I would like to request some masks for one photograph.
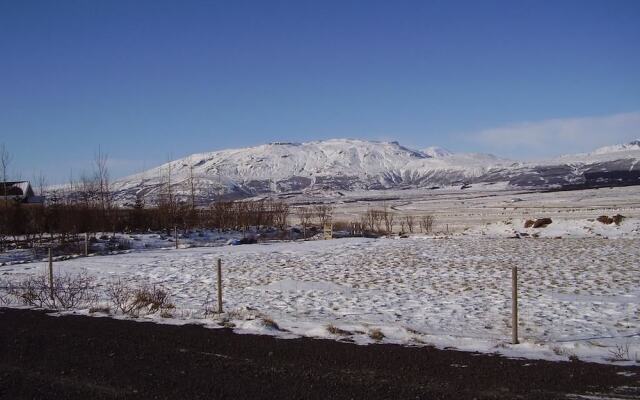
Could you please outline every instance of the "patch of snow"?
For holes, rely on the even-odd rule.
[[[433,146],[426,148],[422,150],[422,152],[430,157],[437,158],[445,157],[453,155],[454,154],[450,151],[441,147]]]
[[[103,257],[77,258],[54,263],[55,273],[85,271],[96,278],[100,288],[113,279],[121,278],[133,284],[157,284],[168,291],[177,307],[171,319],[155,315],[138,318],[163,323],[185,323],[194,321],[216,329],[224,319],[233,324],[237,332],[267,334],[282,337],[310,336],[346,340],[361,344],[384,343],[423,345],[500,354],[505,356],[565,360],[575,356],[584,361],[635,365],[634,354],[640,354],[640,247],[635,239],[607,240],[603,238],[517,240],[501,238],[489,239],[472,235],[441,238],[371,239],[359,238],[304,242],[285,242],[238,246],[150,250]],[[519,296],[521,344],[510,345],[510,270],[516,265],[520,272]],[[214,303],[216,288],[215,264],[218,258],[223,259],[224,301],[225,314],[213,318],[204,314],[204,305]],[[46,271],[45,262],[0,267],[2,281],[15,280]],[[620,348],[628,349],[629,357],[615,358]],[[88,310],[75,311],[88,315]]]

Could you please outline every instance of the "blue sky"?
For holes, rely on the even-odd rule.
[[[112,175],[120,176],[192,153],[278,141],[306,141],[340,137],[398,141],[412,147],[439,145],[455,151],[478,151],[525,159],[589,150],[600,145],[625,141],[640,136],[640,1],[327,1],[63,1],[0,1],[0,139],[13,155],[12,171],[25,179],[42,170],[52,184],[91,168],[91,160],[99,147],[110,156]]]

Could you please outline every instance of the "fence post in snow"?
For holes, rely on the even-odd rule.
[[[177,226],[174,226],[174,232],[175,244],[175,248],[178,249],[178,245],[179,245],[178,241],[178,237]]]
[[[512,344],[519,344],[518,337],[518,311],[517,296],[518,292],[517,285],[517,268],[515,265],[512,269]]]
[[[218,313],[221,314],[223,313],[222,300],[222,273],[221,264],[221,260],[220,257],[217,261],[217,284],[218,306]]]
[[[48,263],[49,281],[50,293],[50,297],[52,301],[55,301],[54,297],[53,276],[53,266],[52,253],[52,249],[50,246],[48,249]]]
[[[84,253],[85,256],[88,256],[89,241],[89,237],[88,233],[85,233]]]

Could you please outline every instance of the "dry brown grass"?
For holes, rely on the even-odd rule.
[[[383,340],[385,337],[385,336],[381,330],[377,328],[373,328],[375,329],[371,329],[368,334],[369,337],[374,340],[379,341]]]

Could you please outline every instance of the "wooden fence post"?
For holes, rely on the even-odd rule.
[[[49,247],[48,252],[48,265],[49,279],[50,293],[50,297],[52,301],[55,301],[54,297],[53,276],[53,266],[52,253],[52,249],[53,248]]]
[[[178,237],[177,226],[175,226],[174,229],[175,244],[175,248],[178,249],[179,244],[178,241]]]
[[[87,256],[88,256],[89,240],[89,234],[87,233],[85,233],[85,240],[84,255]]]
[[[222,298],[222,273],[221,264],[221,260],[220,257],[217,261],[217,275],[218,307],[218,313],[221,314],[223,313]]]
[[[517,297],[518,293],[517,284],[517,268],[515,265],[512,269],[512,344],[519,344],[518,337],[518,310]]]

